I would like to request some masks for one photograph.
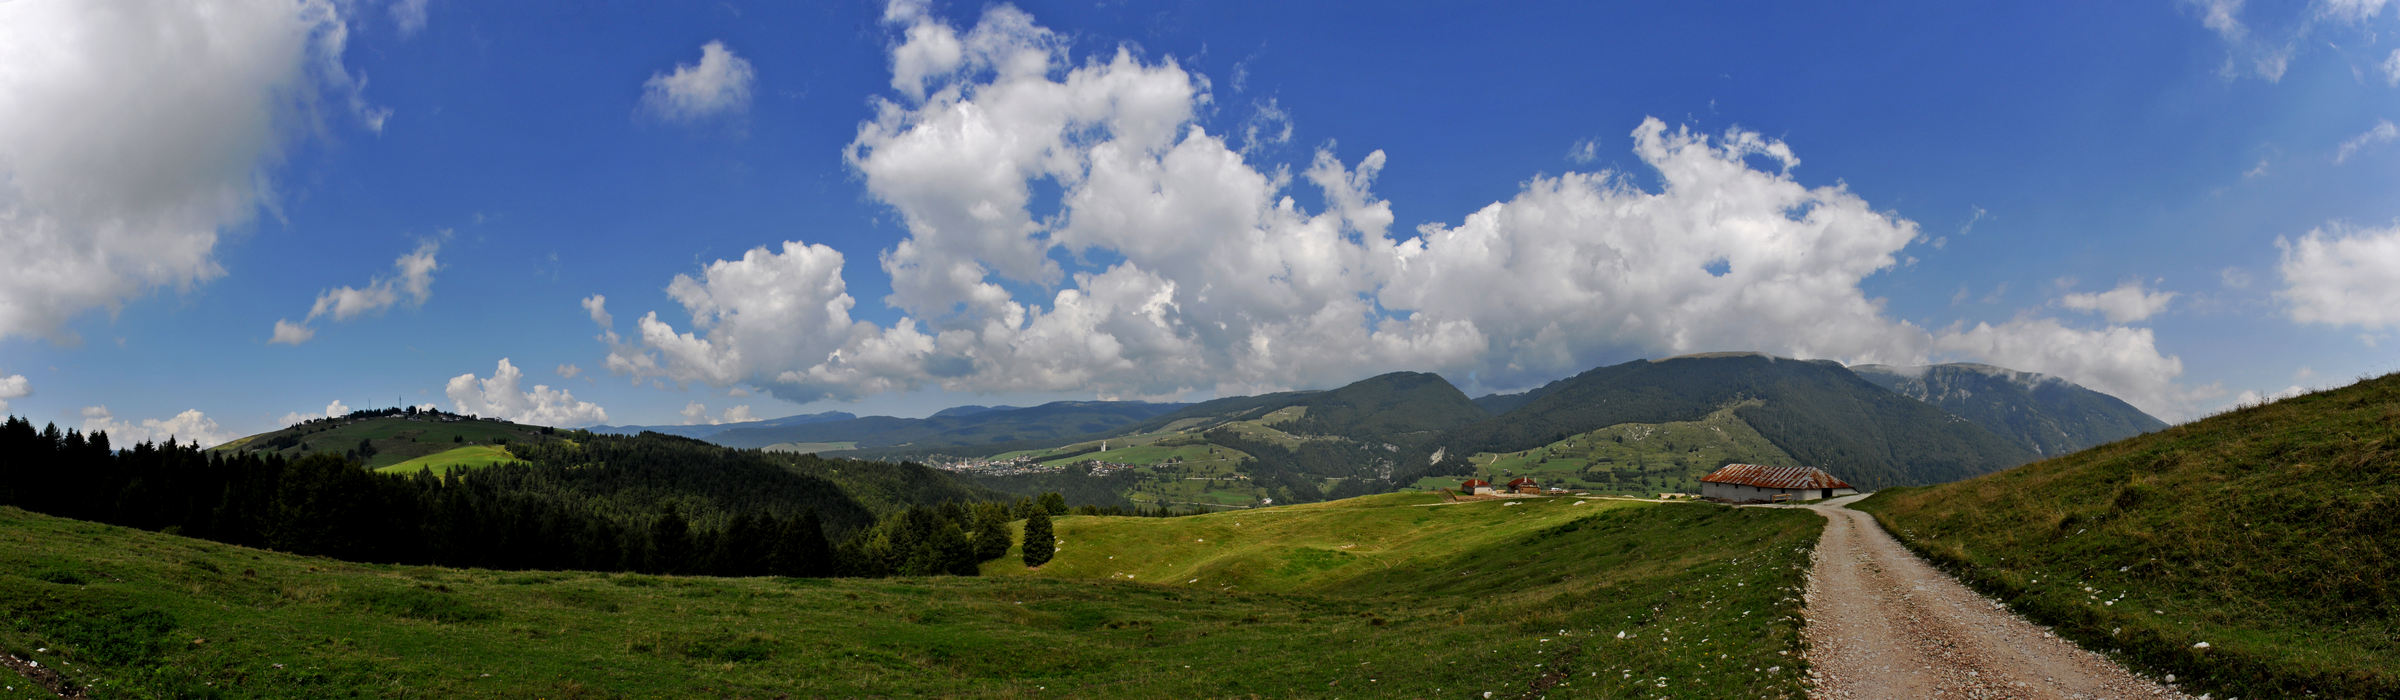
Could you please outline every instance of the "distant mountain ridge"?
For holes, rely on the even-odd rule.
[[[1722,408],[1744,403],[1733,412],[1777,447],[1805,464],[1828,466],[1850,482],[1866,487],[1945,482],[1994,471],[2031,460],[2035,453],[2011,440],[1928,404],[1885,389],[1830,361],[1803,361],[1751,353],[1714,353],[1624,363],[1595,369],[1527,393],[1529,398],[1512,411],[1452,430],[1435,440],[1436,449],[1457,456],[1527,450],[1611,425],[1697,421]]]
[[[1097,456],[1112,439],[1118,447],[1150,445],[1130,459],[1194,461],[1215,457],[1242,460],[1242,483],[1218,483],[1218,487],[1257,487],[1280,502],[1406,486],[1429,474],[1448,474],[1467,467],[1437,465],[1435,454],[1487,464],[1503,454],[1512,466],[1539,453],[1546,470],[1584,470],[1588,483],[1632,483],[1699,469],[1720,452],[1786,454],[1789,460],[1835,469],[1844,478],[1867,488],[1951,481],[2163,427],[2162,423],[2115,398],[2045,375],[1967,364],[1906,368],[1796,360],[1753,353],[1705,353],[1601,367],[1527,391],[1470,398],[1437,374],[1393,371],[1336,388],[1220,398],[1193,404],[1064,400],[1032,407],[961,405],[919,419],[827,413],[724,426],[671,426],[661,430],[740,448],[776,448],[900,459],[995,456],[1064,465],[1071,460],[1124,461]],[[1710,431],[1677,439],[1669,451],[1632,446],[1642,433],[1664,428]],[[1233,478],[1237,472],[1158,473],[1157,478]],[[1591,439],[1626,440],[1596,451]],[[1614,425],[1624,429],[1603,435],[1586,435]]]
[[[710,435],[706,440],[731,447],[760,448],[792,443],[850,443],[852,450],[867,452],[896,448],[916,450],[962,449],[971,453],[985,447],[1042,441],[1065,442],[1100,437],[1184,407],[1184,404],[1125,401],[1059,401],[1026,408],[996,407],[965,411],[947,410],[922,419],[873,416],[785,425],[738,427]]]
[[[2061,455],[2164,428],[2168,425],[2119,399],[2053,376],[1969,363],[1911,367],[1860,365],[1849,367],[1862,378],[1894,392],[1928,403],[2010,439],[2041,456]]]
[[[796,415],[772,419],[732,423],[684,425],[636,425],[616,426],[602,425],[589,428],[591,432],[606,434],[635,435],[644,432],[653,432],[705,440],[715,435],[731,430],[749,428],[770,428],[857,419],[855,414],[838,411],[829,411],[817,413]]]

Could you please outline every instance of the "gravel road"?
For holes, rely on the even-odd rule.
[[[1815,685],[1813,698],[2184,698],[2189,696],[2141,676],[2015,616],[1997,603],[1975,593],[1908,552],[1865,513],[1841,507],[1855,496],[1810,506],[1830,521],[1815,551],[1804,607],[1805,628]]]

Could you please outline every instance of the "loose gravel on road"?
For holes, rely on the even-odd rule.
[[[1809,506],[1830,521],[1816,548],[1804,606],[1805,625],[1816,698],[2187,698],[2183,693],[2136,674],[2012,614],[1996,602],[1975,593],[1908,552],[1865,513],[1840,506],[1856,497]]]

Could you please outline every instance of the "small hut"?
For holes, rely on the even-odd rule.
[[[1469,495],[1491,495],[1495,491],[1489,482],[1472,478],[1462,483],[1460,491]]]
[[[1536,482],[1528,477],[1519,477],[1507,483],[1507,491],[1511,493],[1539,495],[1541,491]]]

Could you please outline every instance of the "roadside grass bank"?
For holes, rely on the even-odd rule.
[[[1888,490],[1851,506],[1868,512],[1912,550],[2030,618],[2088,647],[2219,697],[2394,697],[2400,694],[2400,499],[2400,374],[2245,409],[1984,477],[1932,487]]]

